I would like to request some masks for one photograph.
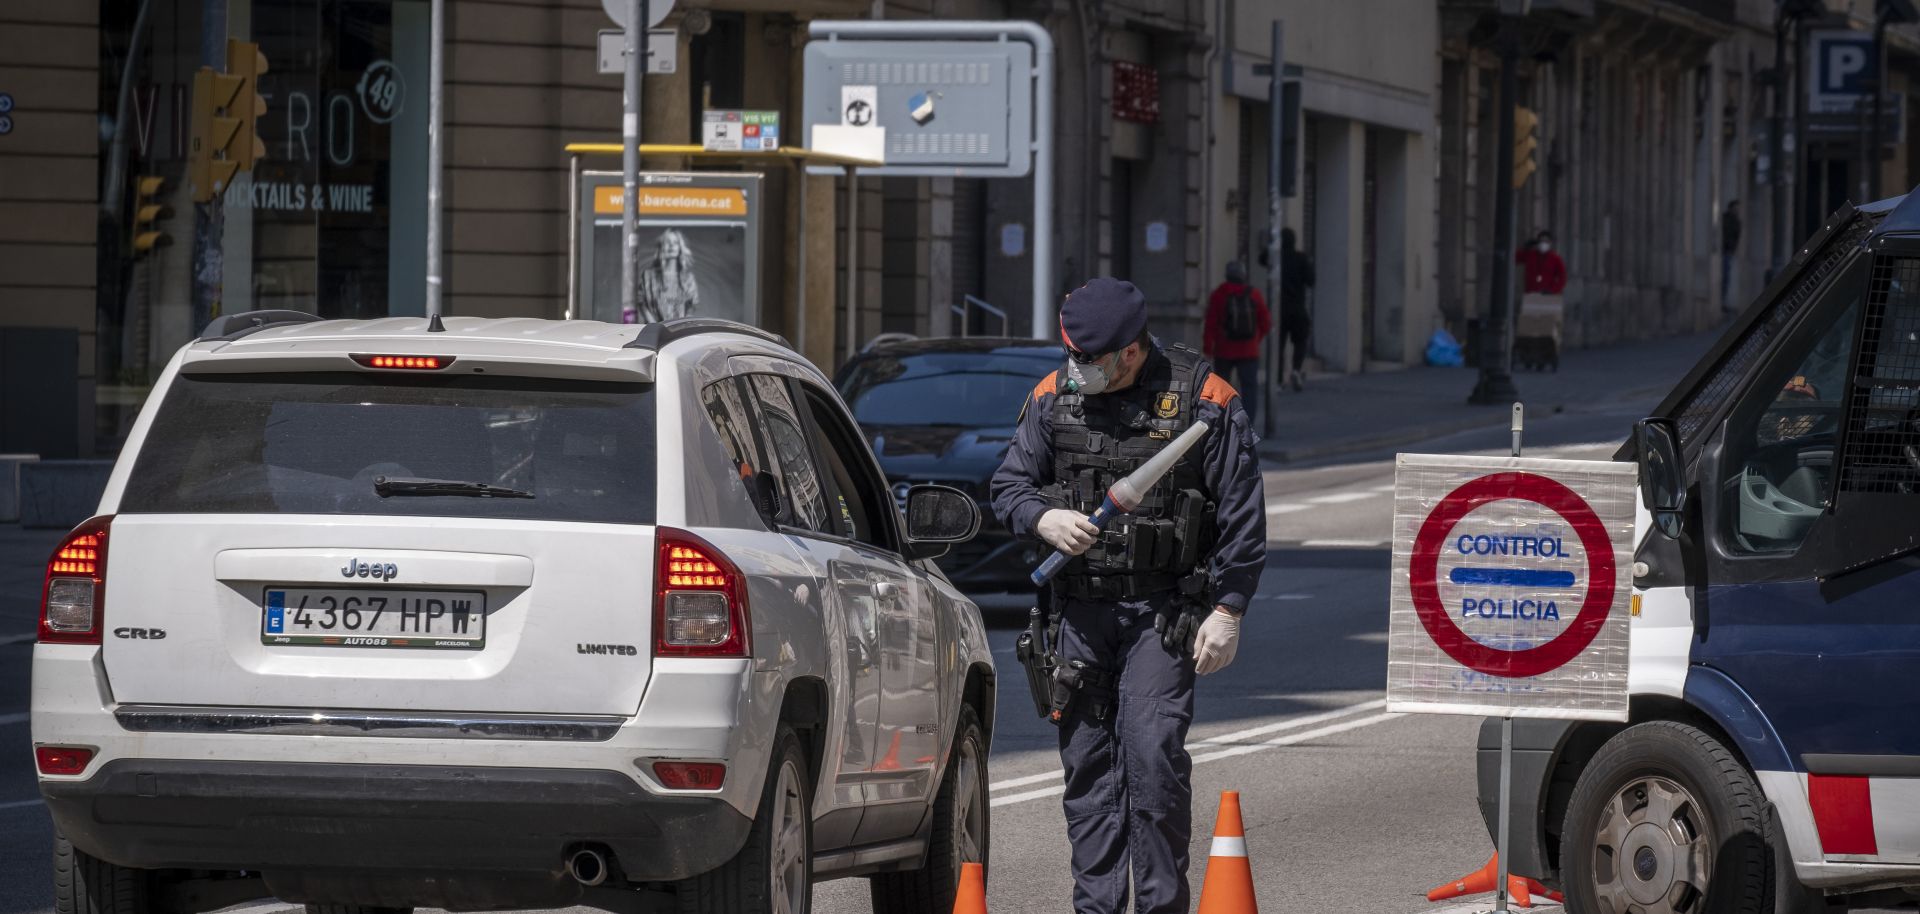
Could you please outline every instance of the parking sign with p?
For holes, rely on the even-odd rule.
[[[1870,95],[1874,73],[1874,47],[1871,34],[1857,31],[1824,29],[1809,32],[1808,111],[1815,114],[1852,112],[1861,99]]]

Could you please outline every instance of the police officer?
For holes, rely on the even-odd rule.
[[[1183,346],[1161,346],[1147,331],[1143,295],[1131,282],[1101,277],[1068,294],[1060,310],[1061,335],[1070,359],[1035,388],[1024,406],[1014,443],[992,481],[994,512],[1014,533],[1074,556],[1052,583],[1058,665],[1075,669],[1079,690],[1068,713],[1057,720],[1066,787],[1063,804],[1071,842],[1077,914],[1119,914],[1132,884],[1138,914],[1189,912],[1190,758],[1184,747],[1194,705],[1194,677],[1223,669],[1235,656],[1241,622],[1262,572],[1266,550],[1264,496],[1250,421],[1235,391],[1199,354]],[[1211,429],[1144,498],[1139,508],[1099,530],[1086,520],[1109,488],[1197,420],[1205,420]]]

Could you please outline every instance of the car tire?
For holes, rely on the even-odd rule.
[[[149,887],[150,875],[147,871],[123,867],[94,857],[75,847],[63,836],[56,833],[54,855],[55,913],[60,914],[158,914],[151,902]]]
[[[988,863],[990,824],[989,784],[984,731],[972,706],[962,705],[948,764],[935,804],[926,863],[916,870],[879,874],[869,878],[873,911],[908,914],[946,914],[952,910],[964,862]]]
[[[1606,742],[1583,770],[1570,800],[1562,833],[1562,869],[1569,914],[1591,914],[1632,908],[1645,914],[1775,914],[1775,850],[1769,845],[1770,821],[1765,797],[1747,767],[1712,735],[1684,723],[1662,721],[1632,725]]]
[[[677,888],[680,914],[810,914],[812,862],[812,780],[800,741],[792,729],[783,723],[777,731],[765,785],[746,843],[732,860],[716,869],[682,881]]]

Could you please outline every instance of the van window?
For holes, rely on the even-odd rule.
[[[1851,402],[1841,489],[1848,493],[1920,495],[1920,258],[1881,258],[1876,260],[1868,314],[1862,330],[1858,376],[1850,387]]]
[[[355,373],[278,373],[246,375],[179,375],[167,391],[130,473],[119,508],[122,513],[338,514],[463,517],[650,524],[655,514],[655,423],[652,385],[457,375],[374,375]],[[378,494],[374,480],[382,476],[483,483],[529,493],[529,498]]]
[[[1738,551],[1753,553],[1791,552],[1801,545],[1815,521],[1825,513],[1831,502],[1836,468],[1836,446],[1847,395],[1851,349],[1864,297],[1864,283],[1852,277],[1842,279],[1831,293],[1844,308],[1836,315],[1824,308],[1798,329],[1803,338],[1790,341],[1768,370],[1758,375],[1729,420],[1726,466],[1734,470],[1725,483],[1732,510],[1732,542]]]

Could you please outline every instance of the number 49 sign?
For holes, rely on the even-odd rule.
[[[1397,460],[1387,695],[1389,711],[1626,721],[1627,717],[1628,608],[1630,599],[1636,471],[1630,463],[1402,454]]]

